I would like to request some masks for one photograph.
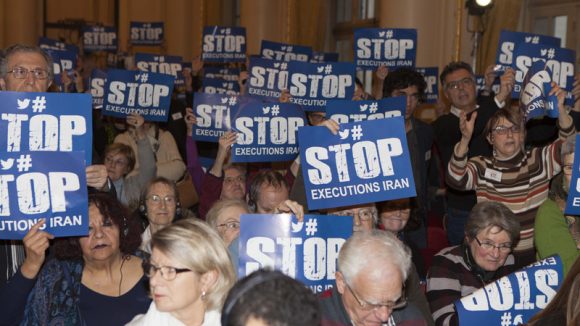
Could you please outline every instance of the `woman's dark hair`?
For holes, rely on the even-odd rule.
[[[116,198],[106,193],[89,194],[88,202],[89,206],[95,205],[103,217],[110,219],[112,223],[118,227],[120,236],[119,243],[120,250],[123,255],[132,255],[141,244],[141,228],[139,223]],[[55,239],[54,249],[56,258],[63,260],[68,259],[78,259],[82,258],[82,251],[79,241],[80,237],[67,237]]]

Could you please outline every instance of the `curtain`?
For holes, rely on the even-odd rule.
[[[484,17],[486,28],[482,38],[478,63],[474,69],[479,73],[483,73],[486,67],[495,63],[496,52],[498,44],[500,32],[503,28],[512,31],[516,31],[519,21],[523,0],[495,0],[492,9]]]

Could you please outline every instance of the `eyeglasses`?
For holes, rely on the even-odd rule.
[[[361,221],[366,222],[372,220],[375,214],[376,213],[372,210],[366,210],[362,209],[364,210],[360,210],[355,214],[354,212],[350,211],[342,211],[334,213],[332,213],[333,215],[344,216],[351,216],[355,217],[357,214]]]
[[[569,175],[571,175],[573,171],[573,165],[571,164],[567,165],[565,165],[563,166],[563,170],[564,174]]]
[[[122,159],[115,160],[111,157],[107,156],[106,158],[105,156],[105,164],[113,166],[119,166],[123,167],[127,165],[128,163],[126,160]]]
[[[326,119],[325,115],[316,113],[310,113],[309,116],[312,121],[316,123],[319,123],[325,120],[327,120]]]
[[[162,201],[165,202],[166,205],[170,205],[175,203],[175,196],[168,196],[162,197],[158,195],[152,195],[146,198],[146,200],[156,205],[160,205]]]
[[[513,125],[510,127],[502,126],[498,126],[492,129],[492,131],[499,135],[507,135],[510,130],[512,134],[519,133],[521,132],[521,127],[518,125]]]
[[[466,87],[471,86],[475,83],[475,80],[471,77],[467,77],[465,78],[457,81],[453,81],[445,84],[445,88],[449,90],[449,89],[453,90],[457,90],[457,89]]]
[[[245,182],[246,179],[245,176],[239,175],[241,176],[233,177],[228,177],[224,178],[224,183],[229,185],[235,183],[241,183]]]
[[[500,252],[504,252],[504,253],[508,252],[512,250],[512,245],[511,243],[507,243],[501,244],[496,246],[493,242],[487,241],[481,242],[476,236],[475,239],[478,245],[485,250],[492,250],[497,248]]]
[[[143,270],[145,275],[150,278],[154,277],[154,276],[159,270],[162,278],[167,281],[171,281],[176,278],[177,274],[187,272],[192,272],[192,269],[182,268],[177,268],[169,266],[157,266],[153,265],[150,261],[144,260],[142,264]]]
[[[32,74],[34,78],[39,80],[43,80],[48,78],[49,74],[47,70],[37,68],[35,69],[29,70],[25,68],[21,67],[14,67],[11,71],[6,72],[8,73],[12,73],[15,79],[25,79],[28,75],[28,73],[32,73]]]
[[[407,305],[407,300],[405,296],[405,289],[404,285],[401,297],[395,302],[390,302],[383,304],[372,304],[365,301],[359,299],[358,297],[349,285],[345,283],[347,288],[355,299],[359,305],[360,309],[364,311],[368,311],[375,310],[385,307],[390,311],[401,309]]]
[[[227,229],[236,230],[240,228],[240,223],[235,221],[230,221],[232,222],[228,222],[220,224],[217,225],[218,228],[222,227],[226,227]]]

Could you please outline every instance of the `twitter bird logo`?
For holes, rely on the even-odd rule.
[[[342,140],[346,139],[349,135],[349,129],[344,129],[346,130],[340,131],[338,133],[341,140]]]
[[[222,98],[221,101],[222,104],[224,104],[228,102],[228,98]]]
[[[23,110],[27,108],[28,107],[30,103],[30,99],[25,99],[23,100],[17,99],[17,105],[19,110]]]
[[[368,104],[363,104],[365,105],[360,105],[359,108],[360,108],[360,112],[363,112],[367,110],[368,106]]]
[[[318,73],[322,73],[324,70],[324,66],[320,66],[322,67],[318,67],[317,70]]]
[[[14,163],[14,159],[12,158],[5,160],[0,160],[1,169],[4,170],[8,170],[12,167]]]
[[[270,110],[270,107],[263,107],[263,109],[262,109],[264,114],[268,114]]]
[[[291,228],[293,233],[297,233],[301,231],[303,227],[304,223],[305,222],[300,222],[296,223],[292,222]]]

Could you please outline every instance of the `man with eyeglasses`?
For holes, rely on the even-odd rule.
[[[26,303],[15,300],[10,300],[11,289],[9,284],[26,284],[32,289],[35,279],[45,260],[45,253],[49,246],[49,241],[54,236],[40,230],[45,221],[41,221],[34,225],[23,239],[24,245],[19,241],[8,241],[0,240],[0,298],[6,299],[10,306],[6,305],[4,300],[0,301],[0,306],[4,306],[4,318],[9,319],[11,309],[18,309]],[[52,83],[53,75],[53,63],[51,57],[38,47],[16,44],[6,48],[0,59],[0,89],[4,91],[27,92],[47,92]],[[86,168],[86,179],[88,187],[103,191],[114,191],[108,179],[106,167],[102,165],[91,165]],[[15,278],[8,282],[13,277]]]
[[[408,276],[411,265],[411,259],[409,251],[394,235],[389,232],[378,230],[355,232],[343,245],[338,256],[338,270],[336,274],[336,287],[321,294],[319,298],[321,304],[323,316],[321,326],[360,325],[428,325],[420,311],[411,303],[407,301],[403,285]]]
[[[461,298],[468,295],[490,283],[517,270],[514,257],[511,253],[520,236],[520,224],[514,214],[504,204],[493,202],[482,202],[474,206],[466,223],[463,244],[446,248],[439,252],[433,259],[427,278],[427,296],[436,325],[447,326],[460,325],[454,303]]]
[[[473,112],[477,112],[473,135],[470,142],[467,157],[480,156],[490,156],[492,152],[483,132],[489,118],[499,109],[505,106],[506,101],[510,99],[515,80],[514,70],[510,69],[506,70],[500,78],[501,84],[498,94],[492,93],[488,96],[477,96],[474,73],[471,66],[464,62],[451,62],[443,70],[440,76],[440,80],[446,96],[451,103],[450,112],[438,118],[433,124],[435,143],[440,155],[442,166],[446,168],[452,156],[454,147],[461,139],[462,135],[459,128],[459,119],[461,112],[465,112],[469,120]],[[477,202],[474,191],[460,191],[446,188],[447,210],[447,233],[450,244],[461,244],[464,232],[464,226],[471,209]]]

